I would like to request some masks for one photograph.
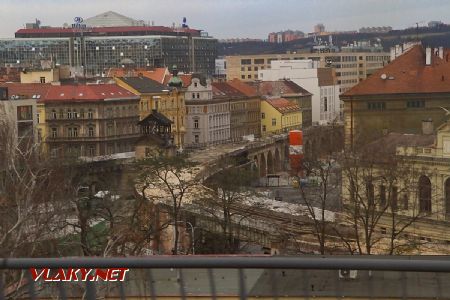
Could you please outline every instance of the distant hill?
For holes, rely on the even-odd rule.
[[[389,51],[390,47],[399,44],[410,41],[421,40],[424,45],[434,47],[442,46],[450,49],[450,25],[442,25],[431,28],[428,27],[410,28],[402,30],[393,30],[387,33],[357,33],[333,34],[333,43],[339,47],[344,46],[354,41],[370,40],[374,42],[380,41],[385,51]],[[313,45],[313,38],[306,38],[281,44],[262,42],[221,43],[218,44],[218,56],[235,55],[262,54],[285,53],[289,51],[304,52],[309,52]],[[322,40],[327,40],[329,36],[321,36]]]

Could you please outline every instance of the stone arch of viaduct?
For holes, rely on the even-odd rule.
[[[277,141],[272,144],[259,148],[253,149],[249,151],[248,158],[253,161],[258,170],[261,177],[263,177],[269,174],[273,174],[277,173],[286,169],[286,163],[289,157],[288,150],[289,152],[288,144],[286,140]]]

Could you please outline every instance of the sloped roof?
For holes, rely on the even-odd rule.
[[[433,54],[431,60],[431,65],[425,65],[425,49],[420,45],[416,45],[383,68],[378,70],[365,80],[361,82],[343,94],[344,98],[348,96],[386,94],[434,93],[450,92],[450,66],[449,49],[445,49],[443,59]],[[386,75],[386,79],[381,78],[382,73]]]
[[[212,82],[213,92],[213,96],[214,98],[219,97],[239,98],[246,97],[244,93],[241,92],[226,82],[214,82],[213,84]]]
[[[396,133],[392,132],[366,145],[363,149],[370,151],[371,153],[375,153],[396,154],[396,148],[400,146],[415,147],[422,147],[433,146],[435,139],[435,134],[428,135],[418,134],[410,134]]]
[[[14,95],[19,96],[22,98],[32,98],[36,98],[40,99],[44,98],[48,90],[51,86],[51,84],[31,83],[0,83],[0,87],[8,87],[8,93],[9,97]]]
[[[160,113],[155,110],[153,110],[149,115],[142,120],[137,123],[140,125],[145,125],[152,122],[153,121],[164,126],[170,126],[173,122],[164,115]]]
[[[301,96],[308,96],[313,95],[305,89],[290,80],[279,80],[277,81],[267,81],[255,82],[251,83],[257,90],[260,95],[265,96],[280,96],[284,94],[298,94]]]
[[[132,74],[133,77],[146,77],[153,80],[158,82],[159,83],[163,84],[164,82],[165,77],[168,72],[167,68],[157,68],[150,70],[148,70],[140,68],[129,70],[122,68],[110,68],[107,73],[105,77],[125,77],[129,74]]]
[[[149,78],[142,76],[140,77],[120,77],[119,79],[136,90],[140,93],[160,93],[164,91],[165,90],[169,90],[173,89],[169,87]]]
[[[183,86],[184,88],[189,86],[191,83],[191,79],[192,81],[193,74],[178,74],[177,77],[179,77],[183,83]],[[167,85],[169,81],[173,78],[173,75],[171,74],[166,74],[164,78],[163,84]]]
[[[229,81],[226,83],[243,94],[248,97],[254,97],[258,96],[258,94],[257,89],[252,86],[241,81],[237,79],[233,79],[235,80]]]
[[[65,102],[89,102],[119,99],[139,99],[139,97],[125,89],[115,84],[100,84],[98,85],[81,85],[59,86],[52,86],[49,88],[45,97],[40,99],[40,102],[46,103],[47,102],[56,102],[60,101]]]
[[[130,26],[137,25],[137,21],[133,19],[112,11],[108,11],[86,19],[84,22],[87,25],[93,27],[100,27],[121,26]]]
[[[265,99],[266,103],[267,102],[277,110],[281,113],[285,113],[295,111],[299,111],[300,109],[299,105],[292,102],[283,98],[275,98],[273,99]]]

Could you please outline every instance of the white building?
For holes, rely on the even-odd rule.
[[[226,77],[226,59],[222,58],[217,58],[219,59],[215,59],[215,74],[213,75],[220,77]]]
[[[230,109],[229,98],[213,97],[213,89],[210,80],[206,80],[203,84],[199,78],[193,77],[190,85],[185,92],[185,103],[187,112],[186,119],[186,126],[185,145],[189,147],[197,147],[226,142],[230,140]]]
[[[272,81],[288,79],[312,93],[312,122],[317,123],[322,123],[331,122],[337,120],[342,120],[342,105],[339,96],[339,85],[336,84],[336,78],[334,69],[330,68],[318,68],[318,62],[311,60],[275,60],[271,62],[271,69],[260,70],[258,78],[263,81]]]

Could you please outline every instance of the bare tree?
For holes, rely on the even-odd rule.
[[[198,207],[202,210],[206,212],[209,217],[213,218],[214,222],[220,224],[221,233],[218,235],[223,242],[223,247],[222,251],[225,253],[236,253],[239,249],[238,243],[239,239],[239,224],[245,219],[252,215],[255,205],[246,201],[251,195],[249,188],[253,182],[257,179],[257,171],[252,168],[250,164],[239,165],[238,161],[231,159],[223,159],[213,166],[214,170],[214,174],[207,179],[204,183],[210,189],[206,197],[202,197],[197,203]]]
[[[342,166],[344,203],[344,215],[348,224],[353,228],[356,252],[362,254],[372,254],[377,247],[378,253],[395,254],[412,245],[417,239],[406,238],[405,231],[422,217],[425,216],[425,212],[419,209],[417,200],[419,172],[410,161],[389,152],[379,151],[377,156],[375,151],[366,152],[362,151],[358,153],[347,152],[341,162]],[[351,248],[352,243],[347,240],[347,245]]]
[[[154,154],[136,163],[139,175],[138,180],[138,184],[142,197],[156,203],[164,204],[168,207],[168,211],[170,216],[170,222],[174,229],[174,247],[172,251],[175,256],[178,252],[179,236],[179,229],[182,213],[182,207],[185,201],[192,201],[195,194],[195,187],[199,185],[196,179],[196,174],[198,170],[193,162],[189,161],[187,155],[167,156],[163,152],[153,153]],[[187,194],[192,199],[187,199]]]

